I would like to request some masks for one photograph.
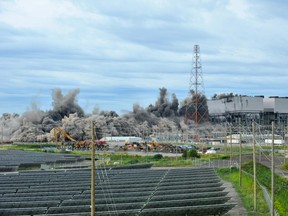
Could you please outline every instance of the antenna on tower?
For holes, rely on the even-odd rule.
[[[190,76],[189,89],[190,96],[191,98],[186,107],[185,121],[187,124],[190,119],[194,122],[195,132],[195,141],[198,142],[199,140],[199,124],[200,124],[207,121],[209,117],[208,111],[207,100],[204,91],[203,77],[202,72],[202,68],[200,56],[200,46],[198,45],[194,45],[194,50],[193,48],[194,53],[193,58],[193,65]]]

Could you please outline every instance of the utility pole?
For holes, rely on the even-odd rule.
[[[226,156],[227,154],[227,145],[228,141],[227,136],[227,124],[225,124],[225,136],[224,143],[225,141],[224,146],[224,150]]]
[[[230,171],[231,173],[232,163],[232,127],[230,124]]]
[[[275,124],[273,120],[272,125],[272,151],[271,168],[271,216],[274,216],[274,172],[275,168],[274,159],[274,132],[275,128],[274,130]]]
[[[176,143],[176,161],[178,161],[178,143]]]
[[[2,141],[4,144],[4,121],[3,119],[2,128]]]
[[[255,143],[256,145],[255,132],[255,122],[253,121],[252,125],[253,141],[253,175],[254,183],[253,181],[254,191],[254,212],[258,211],[257,210],[257,185],[256,168],[256,148]]]
[[[238,121],[239,119],[239,185],[241,188],[242,184],[242,136],[241,132],[242,134],[241,125],[241,120],[239,117]]]
[[[286,138],[285,140],[286,134],[286,130],[288,130],[288,125],[285,130],[285,125],[284,127],[284,135],[283,140],[284,138],[284,145],[283,143],[284,147],[284,165],[286,162],[287,149]]]
[[[94,143],[95,139],[94,122],[92,120],[91,125],[91,146],[92,144],[91,149],[91,216],[95,216],[95,147]]]

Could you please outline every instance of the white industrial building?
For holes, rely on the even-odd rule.
[[[277,124],[283,124],[287,125],[288,121],[288,97],[277,97],[275,96],[267,98],[263,96],[254,96],[256,97],[248,96],[234,96],[220,99],[212,100],[207,101],[210,118],[212,122],[222,121],[235,122],[240,118],[242,122],[249,123],[252,119],[261,124],[269,125],[273,120]]]
[[[237,97],[222,98],[224,99],[215,100],[211,100],[207,101],[208,108],[210,116],[211,115],[222,115],[226,113],[259,113],[264,111],[264,106],[263,97],[257,97],[239,96],[235,96]]]
[[[133,142],[141,142],[144,140],[140,137],[130,136],[106,136],[102,138],[101,137],[101,141],[114,142],[132,143]]]
[[[272,97],[268,98],[264,98],[264,111],[267,112],[278,113],[283,114],[287,114],[288,112],[288,98],[286,97]]]

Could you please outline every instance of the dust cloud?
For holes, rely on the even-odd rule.
[[[133,104],[133,110],[120,116],[114,111],[102,111],[98,108],[95,108],[92,113],[85,113],[77,101],[78,94],[80,93],[80,89],[76,89],[70,90],[65,96],[59,88],[52,90],[52,109],[47,111],[40,110],[34,102],[31,106],[23,115],[4,113],[0,118],[0,140],[4,141],[25,142],[44,142],[54,140],[51,131],[54,127],[60,127],[76,140],[83,140],[90,139],[91,121],[95,121],[97,139],[107,136],[137,136],[144,137],[158,133],[179,133],[184,130],[187,130],[188,126],[184,123],[185,113],[184,111],[194,100],[187,98],[180,104],[175,94],[171,94],[171,99],[169,99],[168,90],[163,87],[159,89],[159,97],[154,104],[150,104],[146,109],[137,104]],[[205,102],[205,98],[200,99]]]

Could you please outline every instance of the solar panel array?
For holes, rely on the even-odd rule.
[[[166,215],[223,215],[236,205],[229,202],[229,198],[224,190],[222,183],[212,168],[187,169],[176,168],[178,169],[165,169],[157,170],[149,169],[113,170],[97,169],[96,182],[95,203],[96,215],[142,215],[147,216]],[[90,170],[85,170],[52,171],[32,171],[15,174],[0,175],[0,215],[4,216],[9,215],[50,215],[57,216],[90,215]]]
[[[40,152],[34,153],[36,152],[28,152],[17,150],[0,150],[0,172],[11,171],[17,171],[18,167],[21,166],[37,166],[41,167],[41,164],[54,164],[69,163],[73,164],[74,163],[83,161],[83,159],[80,155],[59,154]]]

